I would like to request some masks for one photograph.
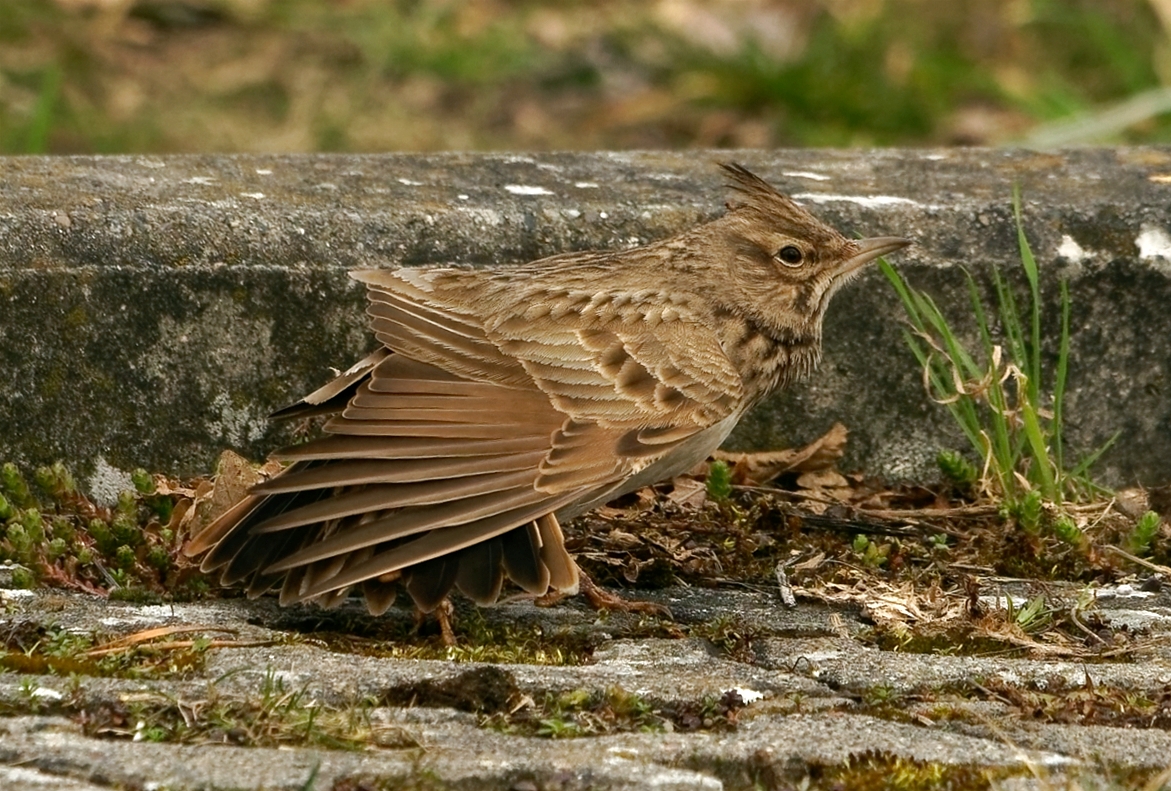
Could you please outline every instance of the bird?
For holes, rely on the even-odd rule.
[[[911,244],[901,237],[847,238],[739,163],[721,164],[731,192],[724,215],[666,239],[619,251],[570,252],[511,267],[428,266],[363,269],[349,273],[367,289],[369,325],[378,344],[375,351],[319,389],[272,415],[276,420],[324,416],[321,437],[272,453],[285,466],[191,538],[184,549],[224,586],[242,586],[252,598],[277,588],[282,606],[305,601],[334,607],[356,590],[372,615],[382,615],[405,589],[420,614],[435,611],[455,589],[481,606],[497,602],[506,579],[533,596],[573,595],[589,582],[566,549],[561,524],[624,494],[686,472],[718,448],[746,412],[775,390],[810,375],[820,359],[823,319],[832,296],[875,259]]]

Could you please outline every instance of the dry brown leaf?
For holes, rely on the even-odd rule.
[[[180,499],[174,504],[169,522],[167,528],[172,531],[172,535],[178,535],[181,527],[185,519],[193,504],[193,499]]]
[[[712,455],[714,459],[724,461],[732,467],[732,483],[738,485],[763,485],[782,474],[791,472],[804,473],[816,472],[832,468],[844,453],[848,434],[847,428],[842,423],[836,423],[823,436],[801,448],[778,451],[749,453],[730,453],[718,451]],[[701,472],[706,477],[706,468]]]
[[[682,505],[694,507],[701,507],[707,499],[707,488],[705,482],[694,478],[681,476],[674,479],[672,491],[667,495],[667,499],[671,502]]]
[[[195,489],[185,486],[180,482],[160,474],[152,475],[155,488],[155,494],[165,496],[173,496],[191,498],[195,497]]]
[[[214,518],[244,498],[250,488],[265,479],[260,471],[253,467],[248,460],[232,451],[227,450],[222,453],[218,462],[214,488],[211,498],[209,516]]]
[[[826,552],[819,552],[814,556],[807,560],[797,563],[790,567],[790,570],[795,572],[802,571],[807,571],[815,569],[821,566],[826,560]]]
[[[834,489],[849,489],[849,481],[837,471],[832,469],[819,470],[803,473],[797,478],[797,484],[800,488],[814,490],[826,490],[826,493],[835,496]]]
[[[221,455],[217,463],[217,473],[213,481],[202,480],[194,491],[191,504],[181,516],[178,525],[188,535],[194,535],[245,497],[252,486],[271,477],[282,469],[281,463],[270,461],[259,468],[253,467],[249,460],[227,449]]]

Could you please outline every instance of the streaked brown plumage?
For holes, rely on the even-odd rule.
[[[576,591],[579,571],[564,547],[559,523],[624,493],[683,472],[715,450],[746,411],[773,390],[811,372],[820,354],[822,318],[831,295],[872,259],[909,244],[897,237],[850,241],[737,164],[724,167],[737,197],[723,217],[666,240],[626,251],[564,254],[508,269],[480,270],[438,267],[356,271],[352,276],[367,285],[372,328],[382,348],[275,418],[328,415],[325,437],[274,454],[291,465],[206,528],[186,547],[189,555],[207,552],[201,567],[256,596],[279,584],[281,603],[311,600],[330,606],[359,585],[372,613],[385,612],[401,585],[424,612],[434,609],[454,586],[481,605],[496,601],[505,577],[532,593]]]

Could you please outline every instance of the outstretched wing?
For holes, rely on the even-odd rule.
[[[372,270],[353,275],[368,285],[372,329],[387,351],[318,392],[313,409],[340,408],[325,424],[326,437],[281,451],[276,457],[295,462],[194,540],[192,552],[212,547],[202,567],[221,570],[225,582],[247,580],[252,594],[283,580],[282,600],[335,600],[346,587],[362,582],[371,608],[388,606],[385,584],[400,580],[424,609],[435,606],[454,584],[478,601],[494,601],[504,572],[528,590],[574,587],[577,573],[562,544],[554,512],[608,490],[670,454],[690,438],[733,415],[741,395],[741,381],[714,338],[669,307],[649,316],[645,306],[616,305],[622,298],[584,300],[572,295],[547,300],[545,314],[525,317],[525,310],[496,300],[497,310],[485,318],[453,305],[475,305],[475,299],[452,300],[454,290],[479,288],[475,273]]]

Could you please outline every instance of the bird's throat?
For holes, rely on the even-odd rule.
[[[726,334],[723,340],[725,352],[740,373],[744,384],[747,401],[753,405],[775,390],[804,378],[814,370],[820,358],[821,344],[819,335],[794,333],[777,328],[748,316],[729,317],[724,324]]]

